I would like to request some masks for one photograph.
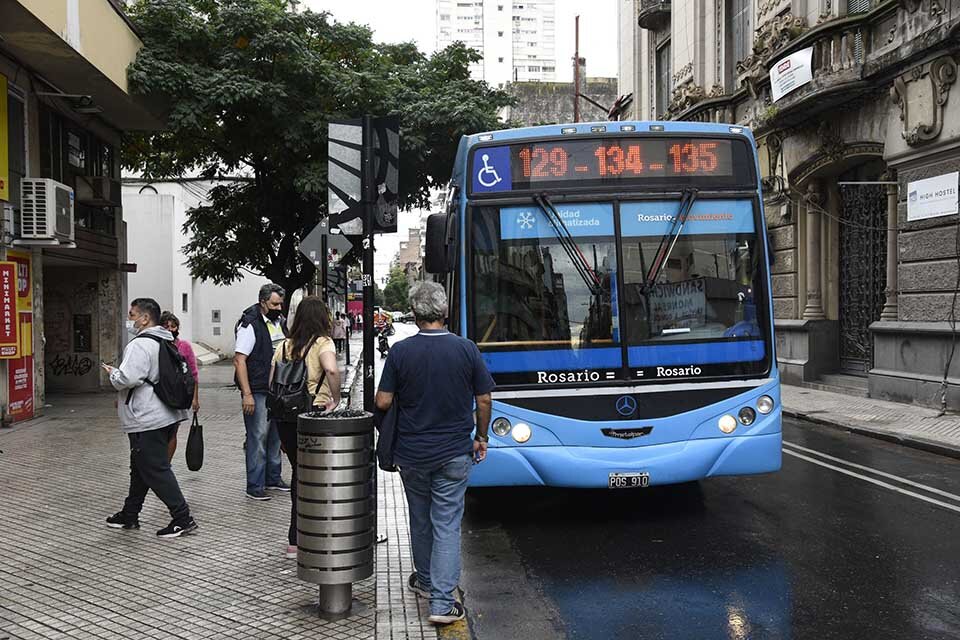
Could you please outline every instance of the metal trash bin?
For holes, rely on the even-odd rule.
[[[376,521],[374,429],[372,413],[356,410],[345,410],[324,414],[317,411],[300,415],[298,419],[298,494],[297,498],[298,562],[298,578],[320,585],[320,613],[335,615],[348,615],[352,604],[352,583],[370,577],[373,573]]]

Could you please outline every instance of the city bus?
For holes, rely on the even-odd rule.
[[[460,142],[442,211],[427,217],[425,270],[445,285],[450,299],[449,328],[475,342],[496,382],[488,459],[472,471],[470,486],[542,486],[623,489],[688,482],[716,476],[773,473],[781,466],[781,407],[774,344],[769,255],[755,142],[749,129],[734,125],[675,122],[603,122],[517,128],[464,136]]]

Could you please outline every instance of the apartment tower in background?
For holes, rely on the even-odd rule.
[[[456,41],[461,41],[480,52],[484,58],[470,67],[473,78],[484,80],[494,86],[501,86],[509,82],[554,81],[556,74],[556,0],[437,0],[437,48],[443,48]]]

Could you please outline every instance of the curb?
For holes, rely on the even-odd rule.
[[[471,616],[468,610],[464,619],[447,625],[434,625],[437,634],[438,640],[475,640],[475,636],[471,622]],[[461,586],[457,586],[454,597],[460,604],[465,606],[466,593]]]
[[[960,459],[960,446],[940,442],[919,436],[893,433],[867,427],[845,424],[841,422],[807,414],[800,411],[791,410],[783,407],[783,415],[816,424],[846,431],[900,445],[955,459]]]
[[[358,380],[362,381],[362,376],[358,375],[362,369],[363,361],[362,348],[355,356],[351,358],[352,362],[349,366],[345,365],[345,372],[344,379],[341,386],[341,397],[347,400],[347,406],[351,407],[356,404],[354,394],[356,390]],[[362,384],[359,391],[362,397]]]

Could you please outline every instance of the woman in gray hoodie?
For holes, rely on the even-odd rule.
[[[178,537],[197,528],[170,464],[167,451],[171,436],[187,416],[186,412],[168,406],[157,397],[153,386],[159,382],[159,365],[160,341],[173,341],[173,335],[159,324],[161,312],[157,302],[149,298],[140,298],[132,301],[128,316],[128,329],[135,334],[125,348],[122,362],[118,368],[103,364],[113,387],[118,390],[118,409],[121,429],[128,435],[130,446],[130,489],[122,510],[106,519],[108,527],[127,530],[140,529],[138,517],[148,490],[152,490],[168,508],[172,518],[171,524],[157,532],[158,537],[169,538]]]

